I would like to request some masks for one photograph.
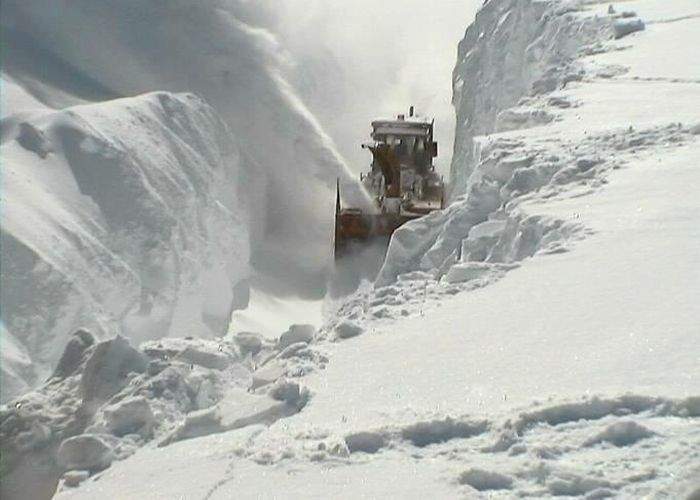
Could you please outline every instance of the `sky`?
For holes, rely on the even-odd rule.
[[[414,104],[418,113],[436,119],[436,131],[441,153],[436,162],[440,172],[448,173],[453,145],[455,120],[452,105],[452,71],[456,62],[457,46],[476,11],[479,0],[441,0],[437,3],[420,0],[359,0],[349,3],[344,0],[265,0],[264,22],[277,35],[288,60],[291,81],[345,156],[352,170],[357,173],[367,170],[370,158],[366,151],[360,150],[360,144],[369,139],[370,123],[374,118],[395,116]]]

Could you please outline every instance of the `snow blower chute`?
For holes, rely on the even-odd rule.
[[[412,106],[408,118],[399,114],[396,120],[379,120],[372,122],[372,142],[361,145],[373,154],[370,172],[360,176],[362,183],[371,196],[377,208],[376,213],[367,213],[357,208],[342,208],[339,182],[337,188],[335,223],[335,256],[336,260],[353,251],[352,246],[369,244],[381,238],[388,239],[395,230],[406,222],[423,216],[433,211],[444,208],[444,181],[435,171],[433,160],[438,154],[438,146],[433,137],[434,122],[414,116]]]

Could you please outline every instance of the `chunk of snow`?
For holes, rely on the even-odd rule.
[[[268,393],[272,398],[278,401],[282,401],[292,405],[297,403],[300,399],[302,395],[301,389],[298,383],[284,379],[280,379],[275,382],[269,390]]]
[[[486,431],[489,424],[485,421],[470,421],[453,419],[448,417],[442,420],[435,420],[415,423],[407,426],[402,429],[401,434],[402,438],[407,440],[419,447],[424,447],[433,444],[440,443],[454,439],[463,439],[475,436]]]
[[[655,433],[634,421],[629,420],[614,423],[598,434],[588,439],[584,444],[588,446],[604,442],[608,442],[618,447],[630,446],[643,439],[652,437]]]
[[[239,347],[243,355],[250,353],[254,355],[258,353],[262,348],[262,336],[258,334],[249,332],[240,332],[235,335],[234,340]]]
[[[298,352],[302,350],[307,348],[308,343],[304,342],[297,342],[286,347],[276,356],[280,359],[287,359],[296,356]]]
[[[114,453],[112,448],[102,436],[94,434],[83,434],[69,438],[62,442],[57,452],[60,463],[67,469],[101,470],[109,466],[114,458]]]
[[[362,327],[351,321],[345,320],[335,327],[335,331],[337,338],[342,339],[347,339],[355,337],[360,335],[365,331]]]
[[[283,349],[293,344],[301,342],[308,343],[312,340],[317,330],[311,325],[305,325],[291,325],[288,330],[281,335],[278,344]]]
[[[104,409],[104,415],[108,430],[112,433],[118,436],[135,433],[150,433],[152,427],[155,421],[150,405],[144,397],[140,396],[127,398]]]
[[[175,361],[187,364],[191,364],[217,370],[223,370],[231,366],[238,358],[238,353],[229,343],[221,341],[191,338],[167,338],[156,341],[150,341],[142,344],[141,349],[151,358],[169,361]]]
[[[497,472],[474,468],[472,468],[460,474],[459,479],[460,484],[468,485],[479,491],[502,490],[512,488],[514,478]]]
[[[115,338],[98,344],[87,362],[81,378],[81,392],[85,401],[98,400],[106,400],[127,384],[127,375],[132,372],[139,373],[146,372],[148,365],[148,360],[142,353],[133,348],[125,338],[119,336]]]
[[[347,447],[350,453],[355,453],[360,452],[373,454],[378,452],[381,449],[386,446],[386,436],[380,432],[367,432],[360,432],[347,435],[344,439]]]
[[[615,413],[638,413],[649,410],[663,403],[663,399],[654,397],[630,395],[626,395],[615,398],[602,398],[598,397],[588,398],[578,402],[565,403],[523,413],[515,424],[519,432],[539,423],[545,423],[551,425],[556,425],[583,420],[596,420]]]
[[[95,338],[91,333],[83,330],[77,330],[73,335],[66,346],[62,355],[51,377],[61,379],[73,374],[78,368],[83,359],[86,350],[95,343]]]
[[[614,35],[616,39],[619,39],[638,31],[643,31],[645,28],[645,23],[641,19],[635,18],[628,18],[626,19],[619,19],[615,21],[614,25]]]
[[[256,389],[274,382],[286,375],[286,368],[281,364],[273,360],[269,362],[262,367],[254,371],[252,375],[252,389]]]
[[[186,416],[184,421],[162,440],[158,445],[162,447],[180,441],[194,438],[224,431],[222,423],[222,416],[218,407],[212,407],[201,410],[192,412]]]
[[[221,395],[215,386],[208,378],[202,381],[197,390],[195,400],[196,407],[200,409],[205,409],[210,407],[220,400]]]
[[[198,346],[188,346],[179,354],[178,358],[186,363],[191,363],[212,369],[223,370],[230,366],[233,360],[228,354],[214,350],[212,345],[209,349],[203,349]]]
[[[488,221],[475,225],[469,230],[468,237],[469,239],[492,238],[500,235],[504,230],[507,222],[504,220],[488,220]]]
[[[470,262],[466,263],[459,263],[451,266],[444,279],[450,284],[463,283],[484,277],[493,272],[494,268],[492,265],[478,262]]]
[[[582,158],[578,160],[576,164],[580,172],[586,172],[595,166],[601,163],[602,160],[595,158]]]
[[[89,478],[90,474],[89,470],[73,470],[65,472],[62,477],[63,483],[65,486],[73,488],[79,486],[81,483]]]
[[[43,159],[47,157],[49,153],[53,152],[53,148],[50,141],[46,136],[44,132],[27,122],[22,122],[19,127],[19,132],[16,139],[21,146],[29,151],[36,153],[39,157]]]
[[[13,433],[15,438],[15,443],[18,450],[24,452],[40,449],[49,443],[49,442],[52,437],[52,429],[37,420],[31,422],[28,429]],[[18,425],[12,421],[9,426],[13,424]]]
[[[612,487],[611,482],[601,478],[585,476],[573,473],[561,473],[547,482],[547,488],[552,495],[559,496],[582,496],[599,489]]]

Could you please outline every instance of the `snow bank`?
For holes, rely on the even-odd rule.
[[[553,90],[580,76],[570,60],[584,45],[610,36],[612,21],[601,18],[575,18],[556,3],[528,1],[519,2],[490,1],[480,10],[459,45],[458,62],[454,72],[454,103],[457,115],[455,147],[450,176],[452,204],[446,211],[406,225],[396,232],[389,247],[386,260],[377,280],[379,286],[391,283],[401,274],[417,269],[424,270],[441,269],[466,237],[472,227],[484,222],[500,207],[511,198],[511,193],[501,191],[505,184],[516,182],[517,176],[533,163],[535,157],[516,150],[518,144],[503,140],[492,145],[473,138],[495,132],[526,128],[551,122],[554,118],[547,111],[520,103],[524,96]]]
[[[520,26],[501,41],[503,60],[520,49],[521,34],[538,36],[556,26],[562,27],[545,59],[560,47],[572,50],[538,75],[537,58],[533,58],[534,84],[496,101],[499,80],[474,87],[462,97],[476,103],[488,97],[495,109],[470,116],[469,124],[482,124],[485,129],[464,145],[475,157],[458,165],[464,183],[446,210],[405,226],[396,233],[377,287],[352,296],[321,331],[333,339],[334,330],[345,318],[359,324],[365,332],[351,341],[335,343],[326,372],[309,378],[315,400],[296,421],[293,430],[314,425],[348,435],[370,432],[383,436],[385,444],[370,455],[351,453],[352,469],[364,461],[392,476],[407,461],[415,471],[444,458],[440,473],[449,473],[456,490],[450,496],[474,496],[473,488],[488,490],[503,478],[511,480],[511,489],[486,493],[495,498],[573,496],[594,498],[656,495],[686,498],[697,489],[697,388],[698,236],[697,160],[700,148],[695,131],[700,90],[696,50],[698,31],[697,5],[684,1],[642,0],[624,3],[643,17],[648,28],[615,42],[612,24],[619,18],[598,2],[532,2],[528,16],[518,11],[529,2],[490,0],[483,9],[502,12],[502,26],[530,17],[532,24]],[[440,421],[448,413],[488,416],[488,432],[457,442],[435,443],[420,449],[396,438],[389,427],[399,421]],[[538,109],[552,117],[547,124],[509,119],[509,130],[498,132],[499,116],[543,116]],[[501,66],[486,56],[463,76],[475,80]],[[469,31],[484,34],[479,46],[500,47],[478,21]],[[380,490],[374,484],[360,490],[370,496]],[[365,373],[348,384],[347,373]],[[481,116],[493,120],[491,125],[479,121]]]
[[[34,385],[52,369],[70,332],[83,325],[101,336],[120,332],[140,340],[166,335],[221,335],[223,318],[249,302],[245,277],[252,273],[265,274],[265,293],[273,297],[295,295],[316,299],[323,294],[330,249],[335,182],[340,177],[344,195],[361,205],[366,201],[333,144],[287,82],[289,55],[270,33],[253,25],[259,7],[242,2],[186,1],[173,3],[129,1],[106,3],[43,0],[30,3],[12,0],[3,5],[1,37],[4,49],[2,83],[3,202],[9,207],[3,217],[3,340],[14,361],[3,363],[3,401]],[[173,96],[172,92],[193,92],[202,98]],[[157,91],[148,98],[117,99]],[[270,312],[260,307],[245,317]]]
[[[257,337],[254,353],[250,349],[250,334],[224,340],[173,338],[148,341],[135,348],[123,336],[100,342],[88,331],[78,331],[69,341],[55,373],[37,389],[0,408],[0,437],[3,443],[3,479],[0,491],[4,498],[50,498],[61,476],[65,486],[76,486],[92,474],[130,456],[140,448],[150,443],[162,448],[181,441],[251,426],[266,426],[300,412],[312,397],[309,390],[293,378],[322,366],[324,357],[311,347],[282,358],[283,347]],[[267,373],[255,379],[259,371]]]
[[[248,217],[239,202],[241,159],[226,125],[206,103],[192,95],[161,92],[103,103],[77,106],[22,121],[5,135],[0,152],[3,159],[2,266],[3,373],[2,399],[6,401],[51,373],[71,333],[83,326],[102,338],[120,333],[139,341],[166,336],[224,335],[232,308],[243,305],[233,292],[237,284],[248,276]]]
[[[242,152],[241,173],[244,177],[243,201],[254,218],[251,235],[254,252],[253,265],[261,272],[302,289],[302,294],[322,294],[323,272],[331,257],[327,246],[332,234],[332,218],[336,178],[341,177],[344,195],[360,204],[367,201],[329,138],[286,80],[293,61],[271,33],[253,25],[258,7],[247,2],[210,0],[202,1],[187,0],[164,4],[158,0],[97,3],[91,0],[41,0],[34,2],[10,0],[3,7],[3,42],[9,55],[3,68],[38,100],[57,108],[83,101],[100,101],[117,96],[130,96],[152,91],[194,92],[211,105],[227,124]]]
[[[438,278],[448,272],[448,282],[454,283],[470,279],[475,269],[471,262],[513,263],[538,253],[567,252],[569,242],[579,237],[582,230],[575,222],[540,218],[519,209],[520,200],[535,192],[550,198],[575,185],[594,189],[602,184],[601,173],[617,166],[614,154],[665,141],[659,134],[674,134],[672,130],[649,130],[596,137],[587,131],[568,142],[559,137],[540,141],[524,141],[517,133],[527,129],[531,134],[561,120],[560,109],[576,109],[579,104],[564,94],[564,90],[587,77],[610,78],[627,70],[619,66],[590,64],[582,58],[593,53],[611,50],[603,44],[615,38],[614,27],[619,15],[592,15],[581,2],[490,1],[480,10],[460,45],[458,61],[454,74],[454,101],[458,122],[451,176],[452,204],[444,211],[405,225],[394,234],[376,284],[381,287],[390,284],[403,274],[418,270],[432,274]],[[469,232],[482,224],[502,224],[504,229],[483,237]],[[632,14],[625,21],[638,19]]]
[[[457,115],[457,124],[454,153],[450,175],[452,198],[467,193],[467,181],[479,158],[478,144],[473,141],[474,137],[494,133],[499,119],[503,121],[505,117],[502,113],[514,107],[527,95],[552,91],[570,82],[582,79],[578,69],[570,66],[570,61],[584,45],[598,43],[612,36],[612,17],[579,17],[575,15],[578,2],[546,2],[530,0],[515,2],[493,0],[485,4],[467,30],[464,38],[459,45],[457,63],[453,75],[453,101]],[[515,118],[515,110],[506,112],[522,127],[551,120],[535,110]]]
[[[445,422],[452,422],[455,429],[469,420],[445,418],[404,425],[346,432],[342,438],[326,429],[304,427],[292,438],[278,426],[265,431],[256,426],[223,434],[176,443],[166,450],[144,449],[126,460],[115,463],[97,479],[87,481],[80,489],[65,489],[58,498],[88,498],[100,491],[119,491],[130,496],[166,498],[174,494],[201,495],[213,490],[215,498],[226,498],[231,495],[255,496],[260,490],[260,477],[266,477],[266,487],[294,498],[303,498],[311,491],[318,495],[349,496],[359,491],[371,495],[380,490],[387,497],[400,490],[404,497],[428,481],[433,488],[438,488],[438,498],[448,498],[461,494],[471,497],[478,490],[506,498],[527,493],[543,499],[559,495],[601,497],[647,495],[650,488],[677,492],[680,499],[682,490],[693,491],[681,482],[679,487],[671,483],[674,477],[693,477],[688,476],[697,439],[686,434],[691,441],[681,451],[668,439],[653,437],[645,443],[631,443],[623,449],[607,445],[581,446],[586,436],[629,421],[644,422],[636,425],[661,429],[666,433],[692,433],[698,422],[686,416],[673,416],[667,409],[685,405],[688,401],[659,399],[659,407],[639,412],[632,408],[622,416],[613,411],[600,416],[601,420],[545,425],[530,429],[503,450],[488,450],[485,444],[509,430],[514,414],[509,413],[499,422],[472,422],[475,432],[447,433],[442,440],[432,440],[425,446],[402,438],[402,431],[412,426],[440,430]],[[387,479],[405,467],[406,461],[413,472],[401,480],[414,488],[405,492],[392,482],[382,489],[381,482],[367,481],[367,470],[380,470]],[[185,472],[196,475],[198,481],[184,480],[181,476]],[[538,404],[545,411],[552,402]],[[287,421],[291,426],[302,414]],[[658,463],[650,464],[657,456],[662,458]],[[317,477],[323,471],[323,481]]]

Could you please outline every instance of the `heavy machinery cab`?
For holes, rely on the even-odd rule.
[[[351,241],[365,242],[377,238],[389,236],[404,223],[444,207],[444,184],[442,179],[435,171],[433,160],[438,155],[438,146],[434,139],[434,120],[430,121],[414,116],[412,106],[408,117],[401,115],[391,120],[377,120],[372,123],[372,142],[361,145],[371,151],[373,158],[369,173],[361,175],[361,182],[373,198],[378,212],[370,215],[358,209],[341,207],[339,190],[336,205],[335,258],[342,256]]]
[[[436,209],[442,208],[443,182],[433,167],[433,159],[438,155],[438,147],[433,138],[434,122],[412,116],[407,117],[400,115],[394,120],[379,120],[372,122],[372,143],[362,145],[374,154],[370,172],[362,178],[363,184],[373,197],[379,209],[384,213],[424,214]]]

